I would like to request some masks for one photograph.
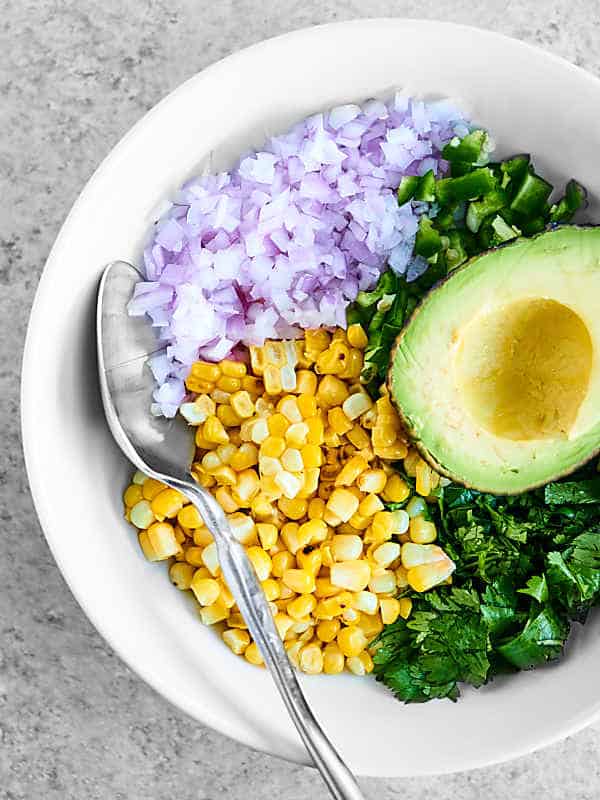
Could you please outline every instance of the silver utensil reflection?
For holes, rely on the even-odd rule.
[[[100,388],[106,419],[117,444],[137,469],[181,492],[195,505],[214,538],[223,575],[260,651],[290,715],[313,761],[335,800],[365,800],[352,774],[318,724],[304,696],[277,630],[266,598],[243,546],[235,539],[225,514],[213,496],[194,481],[189,470],[193,455],[194,443],[188,427],[179,416],[173,419],[157,418],[150,413],[150,403],[154,380],[145,362],[149,355],[157,351],[157,341],[146,319],[128,316],[126,306],[141,275],[129,264],[119,261],[111,264],[104,270],[99,287],[97,306],[97,342]]]

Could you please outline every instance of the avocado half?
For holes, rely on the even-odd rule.
[[[600,452],[600,227],[565,226],[485,252],[467,262],[429,292],[399,334],[392,354],[388,380],[389,392],[408,431],[424,458],[439,472],[464,485],[494,494],[517,494],[571,472]]]

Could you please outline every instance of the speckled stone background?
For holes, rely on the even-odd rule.
[[[600,75],[600,9],[597,0],[485,0],[423,0],[416,2],[385,0],[107,0],[0,0],[0,343],[0,541],[0,800],[167,800],[265,799],[292,800],[327,797],[317,773],[252,751],[186,718],[133,675],[97,634],[71,596],[52,559],[38,525],[28,491],[18,431],[18,392],[20,352],[37,280],[60,225],[88,177],[108,151],[145,111],[188,76],[235,50],[269,36],[311,24],[367,16],[429,17],[475,24],[529,40]],[[433,779],[363,781],[366,797],[380,800],[439,798],[510,800],[590,800],[600,795],[600,725],[541,752],[498,767]]]

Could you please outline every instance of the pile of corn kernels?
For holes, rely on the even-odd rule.
[[[412,601],[402,595],[408,587],[420,592],[449,581],[455,565],[435,542],[436,526],[425,517],[425,500],[441,479],[405,441],[400,421],[385,391],[374,402],[359,382],[367,336],[358,324],[347,329],[306,331],[304,340],[265,343],[263,347],[250,347],[250,364],[231,360],[195,363],[186,383],[192,399],[181,406],[181,413],[196,430],[196,457],[191,470],[200,484],[211,491],[226,512],[237,538],[244,544],[274,614],[275,623],[291,660],[303,672],[335,674],[345,669],[362,676],[374,668],[368,646],[384,625],[411,614]],[[138,528],[141,548],[150,561],[170,560],[169,577],[180,590],[191,590],[198,603],[203,623],[219,626],[224,643],[252,664],[262,664],[262,658],[222,577],[215,544],[196,509],[178,492],[137,472],[124,494],[125,517]],[[389,464],[402,459],[406,474],[415,478],[416,494]],[[404,504],[400,510],[385,510],[389,503]]]

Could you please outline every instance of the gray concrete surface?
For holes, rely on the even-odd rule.
[[[0,175],[2,181],[0,219],[0,541],[0,800],[138,800],[214,800],[218,797],[293,800],[326,797],[317,774],[250,750],[198,725],[174,709],[130,672],[97,634],[71,596],[52,559],[38,525],[27,488],[18,432],[18,392],[20,353],[33,294],[47,254],[67,212],[91,172],[132,123],[182,80],[228,53],[266,37],[306,25],[364,16],[407,16],[454,20],[497,30],[541,45],[600,75],[600,20],[597,0],[506,0],[424,0],[420,2],[385,0],[212,0],[0,0]],[[434,779],[363,781],[366,795],[377,800],[440,798],[529,800],[533,798],[590,800],[600,795],[600,725],[541,752],[499,767]],[[65,487],[64,505],[67,514],[69,487]]]

